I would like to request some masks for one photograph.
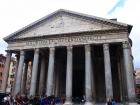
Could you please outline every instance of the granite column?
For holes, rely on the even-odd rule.
[[[53,47],[52,46],[49,50],[49,58],[48,71],[47,81],[46,85],[47,89],[46,91],[46,95],[49,96],[53,95],[53,91],[54,87],[52,86],[54,86],[53,82],[54,76],[53,78],[54,74],[54,60],[55,52],[55,48]]]
[[[45,85],[45,58],[42,54],[41,63],[40,75],[39,84],[39,94],[42,95],[43,95],[44,89],[45,87],[44,83]]]
[[[67,68],[66,73],[66,100],[65,105],[72,105],[72,48],[73,47],[69,46],[67,48],[67,66],[66,70]]]
[[[92,83],[90,82],[92,82],[91,78],[92,80],[92,72],[91,57],[91,49],[90,45],[85,45],[85,92],[86,100],[85,105],[93,105],[92,92]]]
[[[33,65],[32,72],[31,81],[30,94],[31,95],[33,96],[36,95],[36,91],[37,77],[38,69],[39,55],[39,49],[35,49],[34,56]]]
[[[16,80],[15,91],[15,95],[20,94],[21,88],[22,74],[24,62],[25,56],[25,52],[24,51],[20,51],[20,58],[18,68]]]
[[[105,75],[105,79],[106,91],[106,101],[108,101],[112,99],[113,99],[113,94],[112,81],[111,67],[110,56],[109,48],[109,44],[103,44],[104,59]]]
[[[132,62],[130,48],[131,48],[129,43],[128,42],[124,42],[123,45],[123,51],[124,63],[124,67],[126,80],[127,94],[127,98],[126,96],[128,104],[130,104],[131,105],[131,104],[135,105],[136,103],[136,98],[135,89],[134,82],[134,78],[133,71],[134,73],[133,68],[133,63]]]

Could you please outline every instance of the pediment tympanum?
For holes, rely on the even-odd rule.
[[[45,36],[55,35],[59,35],[67,33],[83,32],[92,31],[105,30],[118,29],[125,28],[129,25],[117,22],[107,19],[100,18],[87,15],[82,14],[69,11],[65,10],[59,10],[55,12],[33,23],[14,33],[3,39],[6,41],[7,40],[21,39],[26,38],[38,37]]]

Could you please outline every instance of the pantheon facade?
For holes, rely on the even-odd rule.
[[[113,99],[118,103],[127,104],[131,105],[136,103],[135,94],[135,90],[133,70],[133,57],[131,52],[132,42],[129,37],[132,27],[133,26],[123,23],[115,21],[117,20],[106,19],[98,17],[75,12],[67,10],[60,9],[38,20],[19,30],[4,38],[4,39],[8,44],[7,50],[7,55],[4,73],[2,88],[3,92],[5,92],[6,87],[10,61],[11,59],[11,55],[14,54],[17,56],[17,68],[15,85],[14,90],[14,95],[19,94],[26,94],[26,83],[27,79],[28,67],[29,62],[31,62],[31,78],[30,89],[27,95],[44,95],[49,96],[53,95],[58,96],[65,96],[66,98],[65,104],[69,105],[74,104],[73,98],[80,97],[84,96],[86,100],[85,105],[91,105],[99,103],[106,103],[108,100]]]

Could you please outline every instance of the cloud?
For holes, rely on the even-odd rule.
[[[118,0],[118,2],[114,5],[116,6],[112,6],[114,7],[108,12],[108,14],[112,14],[118,7],[122,7],[121,8],[125,5],[126,0]]]

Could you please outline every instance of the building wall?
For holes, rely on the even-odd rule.
[[[11,60],[9,73],[7,87],[6,92],[10,92],[13,86],[14,78],[15,73],[16,69],[16,61],[14,57],[12,57]],[[2,80],[3,76],[2,78],[3,75],[4,67],[5,67],[6,57],[4,55],[0,54],[0,89],[1,91]]]

